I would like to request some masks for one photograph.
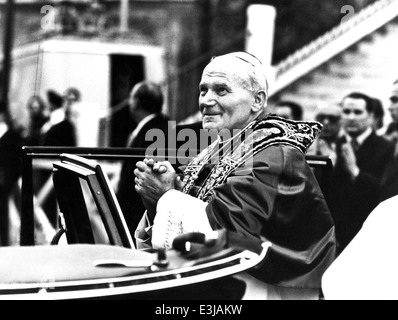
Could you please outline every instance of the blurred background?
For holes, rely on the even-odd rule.
[[[62,93],[68,86],[80,89],[82,103],[88,106],[82,109],[81,125],[85,128],[85,136],[79,142],[85,146],[123,146],[132,126],[126,105],[126,99],[133,85],[140,80],[147,79],[161,82],[167,98],[165,110],[172,120],[185,123],[196,120],[198,87],[202,69],[212,56],[236,50],[245,50],[257,54],[269,68],[270,92],[270,104],[279,100],[293,100],[304,106],[304,118],[310,119],[319,103],[332,104],[339,101],[344,94],[353,90],[364,91],[386,102],[390,83],[397,77],[397,9],[394,0],[297,0],[293,1],[281,0],[119,0],[78,1],[0,0],[0,41],[3,45],[1,60],[1,94],[7,108],[20,126],[26,127],[28,120],[27,100],[33,95],[45,96],[48,89]]]
[[[269,96],[270,111],[279,101],[292,101],[302,106],[303,120],[313,120],[318,109],[323,106],[335,106],[346,95],[354,91],[363,92],[380,100],[384,109],[382,127],[386,128],[391,122],[388,110],[392,82],[398,79],[398,0],[162,0],[86,0],[80,1],[0,0],[0,114],[6,113],[10,117],[9,121],[24,138],[31,138],[35,130],[32,126],[33,103],[31,97],[40,97],[39,110],[43,116],[43,124],[51,110],[58,108],[65,101],[78,104],[73,120],[77,130],[77,147],[125,147],[127,138],[136,125],[129,114],[128,97],[133,86],[144,79],[161,83],[165,97],[164,112],[175,123],[187,124],[200,120],[198,112],[198,86],[203,68],[213,56],[235,51],[247,51],[259,57],[267,70],[270,87]],[[12,219],[13,211],[17,217],[20,204],[17,200],[13,203],[5,201],[11,211],[10,229],[15,230],[14,242],[18,242],[18,218]],[[41,229],[49,229],[48,234],[53,235],[53,227],[36,208],[35,218],[41,221]],[[42,191],[47,195],[46,184],[35,194],[40,200]],[[37,142],[33,139],[25,143],[35,146]],[[46,168],[50,173],[53,166],[49,163]]]

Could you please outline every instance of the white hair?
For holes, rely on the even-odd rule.
[[[266,75],[265,69],[261,62],[258,58],[251,54],[246,52],[233,52],[225,55],[213,57],[211,60],[222,58],[235,58],[246,63],[247,65],[251,66],[250,70],[251,70],[248,74],[249,79],[250,90],[254,92],[261,91],[265,91],[268,98],[268,83]]]

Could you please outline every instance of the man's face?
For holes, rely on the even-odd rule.
[[[200,91],[199,102],[199,107],[203,117],[203,129],[215,129],[219,131],[223,129],[231,130],[243,128],[257,116],[251,108],[255,102],[255,95],[250,89],[248,83],[244,80],[247,70],[244,62],[241,62],[237,59],[232,60],[219,58],[211,62],[204,70],[199,87]]]
[[[366,106],[366,102],[362,99],[345,98],[342,104],[342,120],[343,126],[346,132],[350,135],[355,137],[361,134],[368,128],[372,125],[372,115],[367,111]]]
[[[336,106],[332,105],[334,106],[329,106],[322,109],[316,116],[316,120],[323,124],[323,128],[321,132],[320,137],[321,137],[327,140],[333,140],[337,138],[339,134],[341,127],[341,114],[342,112],[340,106]]]
[[[391,115],[392,120],[396,123],[398,123],[398,83],[393,86],[393,89],[390,97],[390,101],[391,103],[388,109]]]

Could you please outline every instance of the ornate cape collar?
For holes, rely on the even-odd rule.
[[[301,152],[306,153],[308,149],[319,135],[323,127],[321,123],[314,121],[296,121],[282,118],[272,114],[268,114],[253,121],[251,126],[247,129],[256,131],[256,135],[260,136],[261,143],[266,147],[272,145],[281,143],[284,144],[288,144],[300,150]]]

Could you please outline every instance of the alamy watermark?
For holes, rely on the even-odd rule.
[[[228,130],[224,129],[219,131],[214,129],[207,130],[203,129],[198,132],[190,128],[185,128],[176,132],[176,121],[169,121],[167,133],[159,129],[151,129],[146,133],[145,140],[150,144],[146,151],[145,157],[150,158],[155,158],[159,161],[163,161],[167,160],[172,164],[178,164],[183,165],[187,164],[201,152],[214,143],[213,148],[208,148],[208,154],[202,155],[208,164],[216,164],[220,161],[230,161],[231,164],[244,158],[246,159],[240,169],[251,169],[253,165],[252,154],[254,145],[253,136],[253,130],[244,130],[243,133],[241,129]],[[245,170],[239,170],[243,173]]]
[[[54,7],[50,5],[44,5],[41,9],[40,13],[45,15],[41,18],[41,28],[44,30],[53,30],[55,27],[55,23],[56,11]]]
[[[355,13],[355,8],[351,5],[345,5],[341,8],[340,12],[341,14],[345,14],[344,15],[341,20],[341,23],[343,23],[347,21],[354,16],[356,12]]]

